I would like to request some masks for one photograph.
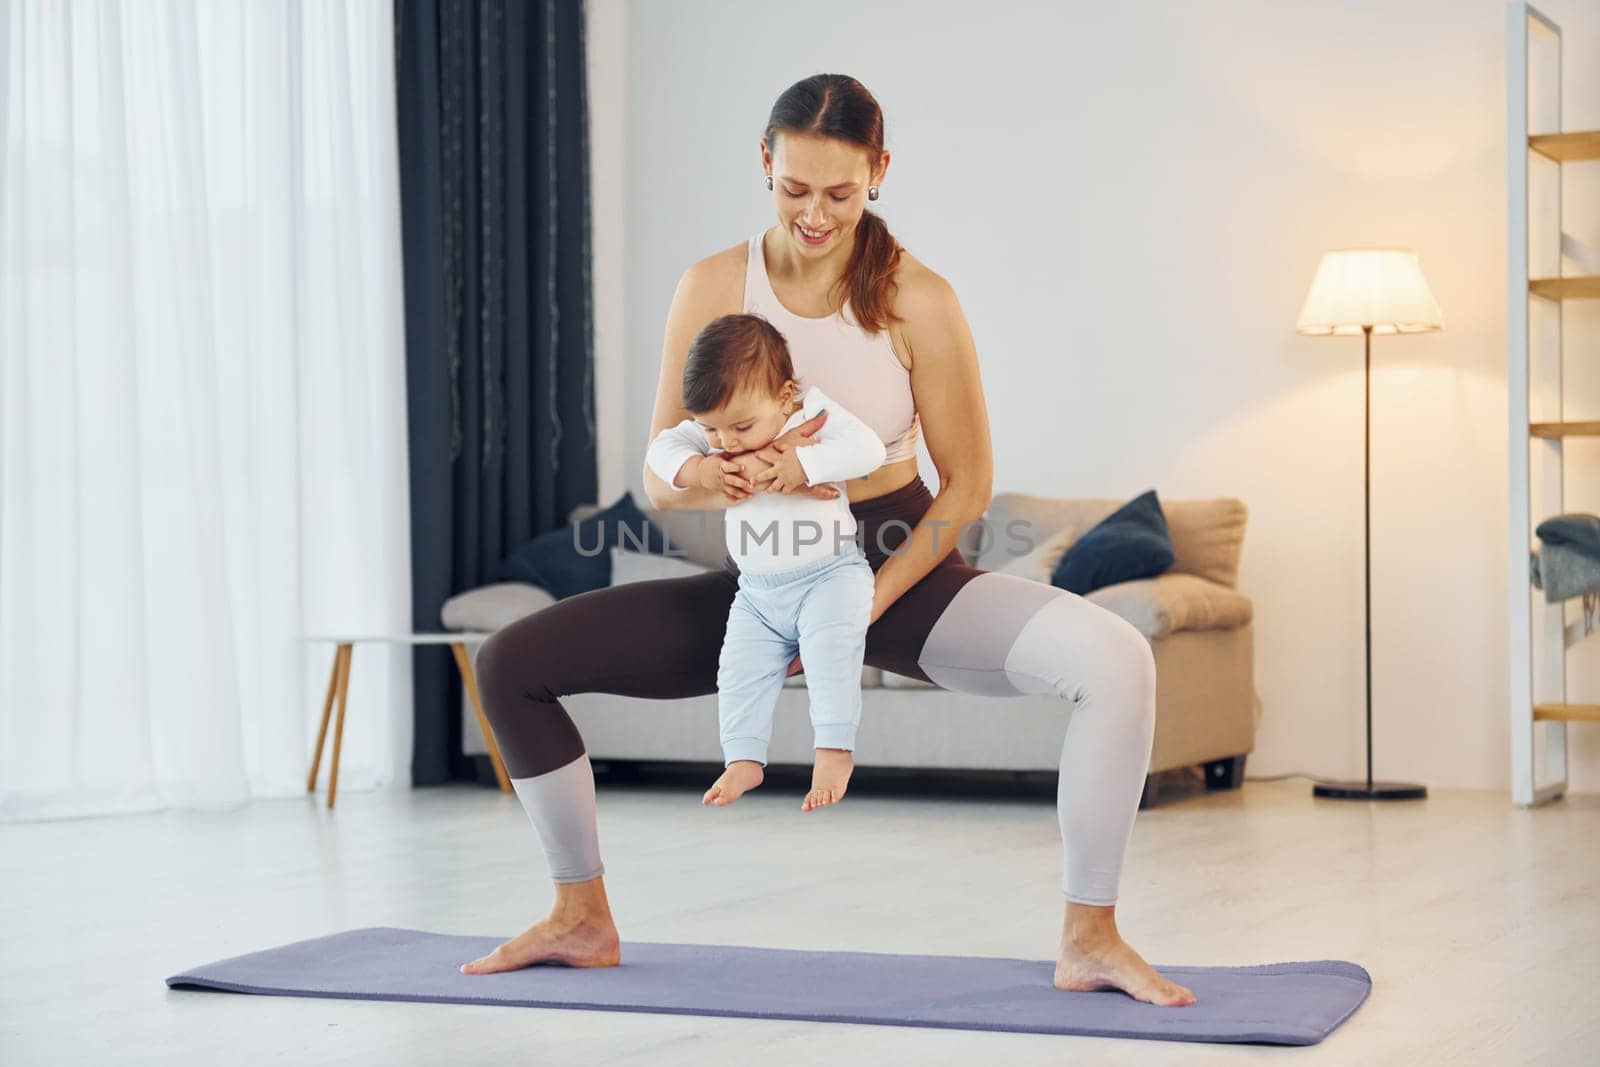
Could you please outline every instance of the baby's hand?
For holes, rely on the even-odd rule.
[[[723,453],[720,458],[733,465],[738,471],[741,477],[753,485],[755,477],[770,466],[772,461],[763,457],[755,451],[736,453]]]
[[[755,488],[745,475],[740,464],[716,454],[701,457],[694,472],[696,484],[703,488],[722,493],[731,501],[736,502],[744,500],[754,494]]]

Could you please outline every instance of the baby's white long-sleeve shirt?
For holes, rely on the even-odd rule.
[[[726,509],[725,536],[728,550],[742,570],[778,572],[839,552],[841,546],[855,537],[857,525],[849,507],[845,486],[838,483],[839,496],[829,501],[798,493],[760,492]],[[814,445],[799,446],[794,452],[811,485],[836,483],[870,474],[885,462],[885,444],[869,426],[813,386],[802,395],[800,408],[781,428],[780,435],[827,409],[829,413]],[[650,445],[645,459],[651,470],[676,491],[687,490],[674,480],[688,458],[715,454],[705,433],[692,418],[661,432]]]

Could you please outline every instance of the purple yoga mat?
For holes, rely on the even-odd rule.
[[[620,967],[608,968],[538,966],[492,975],[462,975],[458,965],[491,952],[505,938],[439,934],[391,927],[370,926],[201,965],[165,979],[168,987],[262,994],[765,1018],[1185,1041],[1306,1045],[1317,1043],[1352,1014],[1370,992],[1371,977],[1363,967],[1337,960],[1236,967],[1157,967],[1199,998],[1193,1006],[1169,1009],[1142,1003],[1119,991],[1061,992],[1051,987],[1053,961],[973,957],[813,951],[649,942],[623,942]]]

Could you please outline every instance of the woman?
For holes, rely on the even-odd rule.
[[[682,277],[669,312],[651,435],[688,417],[680,400],[685,355],[696,332],[719,315],[749,310],[765,315],[788,339],[796,371],[872,426],[886,442],[886,462],[868,477],[848,483],[848,498],[876,579],[865,661],[957,691],[997,695],[1049,692],[1070,702],[1058,789],[1066,903],[1053,984],[1063,990],[1121,989],[1139,1000],[1172,1007],[1193,1004],[1192,992],[1163,978],[1121,939],[1114,917],[1117,884],[1149,761],[1155,713],[1155,669],[1148,642],[1125,620],[1063,589],[970,567],[955,546],[955,531],[980,517],[990,500],[992,457],[978,366],[969,328],[950,285],[899,247],[866,202],[877,200],[888,165],[880,106],[860,83],[843,75],[817,75],[788,88],[775,104],[760,149],[765,182],[773,195],[779,225],[693,265]],[[482,698],[509,772],[550,860],[557,896],[550,916],[461,970],[479,975],[546,962],[609,967],[619,962],[619,939],[605,893],[597,841],[593,778],[584,746],[558,697],[595,690],[656,699],[715,693],[719,651],[738,573],[729,561],[721,572],[607,588],[566,599],[504,628],[487,641],[476,659]],[[732,457],[739,475],[725,490],[674,490],[646,468],[645,489],[656,508],[718,509],[769,483],[758,477],[785,448],[803,447],[825,423],[825,415],[798,427],[765,451]],[[940,473],[940,492],[934,497],[918,476],[916,448],[920,432]],[[618,646],[631,650],[626,666],[615,659]]]

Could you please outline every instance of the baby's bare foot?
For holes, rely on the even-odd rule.
[[[744,793],[760,785],[764,779],[764,770],[759,762],[748,760],[736,760],[729,764],[722,775],[702,797],[702,805],[725,806],[735,801]]]
[[[802,811],[809,811],[819,807],[838,802],[844,796],[849,779],[853,770],[853,755],[848,749],[817,748],[812,786],[802,805]]]

